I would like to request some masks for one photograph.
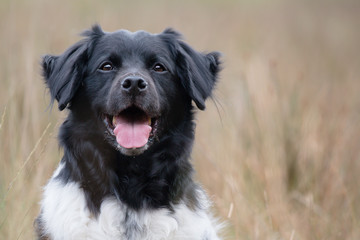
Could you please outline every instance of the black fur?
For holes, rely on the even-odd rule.
[[[166,207],[171,209],[171,205],[183,199],[193,208],[197,208],[196,193],[196,185],[192,179],[193,170],[189,160],[194,138],[194,115],[192,100],[201,111],[205,108],[205,100],[209,97],[216,82],[219,69],[219,53],[214,52],[206,54],[199,53],[182,41],[179,33],[169,29],[160,34],[154,35],[144,32],[131,33],[124,31],[104,33],[98,25],[82,34],[86,37],[58,56],[47,55],[43,59],[43,75],[51,94],[52,102],[57,101],[60,110],[68,109],[68,117],[60,128],[59,141],[64,150],[62,162],[66,166],[57,177],[65,183],[77,181],[84,190],[89,208],[96,216],[99,212],[101,203],[106,196],[113,195],[133,209]],[[141,108],[150,115],[158,116],[157,131],[148,148],[133,155],[127,155],[114,146],[114,139],[107,131],[103,119],[104,114],[115,114],[133,104]],[[149,92],[137,98],[123,94],[120,90],[120,79],[130,71],[138,73],[149,82]],[[111,71],[102,73],[98,68],[105,61],[111,62],[115,68]],[[152,67],[159,62],[165,66],[166,72],[155,72]]]

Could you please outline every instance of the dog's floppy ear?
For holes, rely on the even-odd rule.
[[[57,56],[47,55],[43,57],[42,68],[43,66],[43,74],[46,83],[51,93],[52,103],[55,98],[58,102],[58,106],[59,110],[64,110],[74,96],[81,83],[84,71],[83,70],[85,64],[86,54],[86,43],[87,42],[83,41],[76,44],[71,47],[61,55]]]
[[[221,69],[220,64],[220,52],[203,53],[197,52],[184,42],[180,40],[180,34],[171,29],[167,29],[162,34],[164,41],[170,46],[170,50],[175,60],[176,68],[176,73],[180,79],[183,86],[198,108],[201,110],[205,110],[205,100],[210,96],[218,78],[218,74]]]
[[[99,26],[95,25],[92,29],[83,33],[87,38],[73,45],[62,54],[58,56],[47,55],[43,57],[42,64],[44,78],[51,94],[52,104],[55,98],[58,102],[59,111],[65,109],[73,97],[80,86],[85,73],[87,62],[91,49],[94,44],[94,38],[103,32]]]

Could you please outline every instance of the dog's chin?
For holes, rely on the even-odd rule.
[[[128,156],[134,156],[132,157],[138,156],[142,154],[148,149],[149,145],[150,144],[147,144],[142,147],[138,148],[125,148],[117,144],[117,150],[122,154]]]

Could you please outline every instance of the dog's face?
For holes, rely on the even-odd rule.
[[[43,60],[44,76],[53,98],[59,102],[59,110],[69,108],[74,118],[83,122],[89,132],[99,133],[116,149],[125,155],[139,155],[156,143],[171,130],[174,131],[192,109],[191,105],[192,99],[199,109],[203,110],[205,106],[205,100],[211,94],[219,69],[218,53],[200,54],[179,39],[179,34],[171,30],[167,30],[160,34],[154,35],[142,31],[133,33],[123,30],[112,33],[104,33],[99,26],[94,26],[92,30],[85,32],[86,39],[75,44],[60,56],[45,56]]]

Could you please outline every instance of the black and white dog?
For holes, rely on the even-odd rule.
[[[45,188],[39,216],[35,222],[39,239],[62,240],[80,239],[125,240],[195,239],[204,240],[219,239],[217,235],[218,226],[209,211],[210,204],[203,190],[193,180],[193,169],[189,160],[194,138],[194,109],[192,102],[203,111],[205,107],[205,100],[210,96],[219,72],[219,53],[213,52],[206,54],[197,52],[181,40],[180,34],[168,28],[160,34],[152,34],[142,31],[133,33],[123,30],[110,33],[106,33],[97,25],[84,33],[85,38],[72,46],[59,56],[46,55],[43,59],[43,74],[53,102],[56,98],[60,110],[67,108],[69,112],[67,118],[60,128],[59,141],[64,150],[64,155],[57,169]]]

